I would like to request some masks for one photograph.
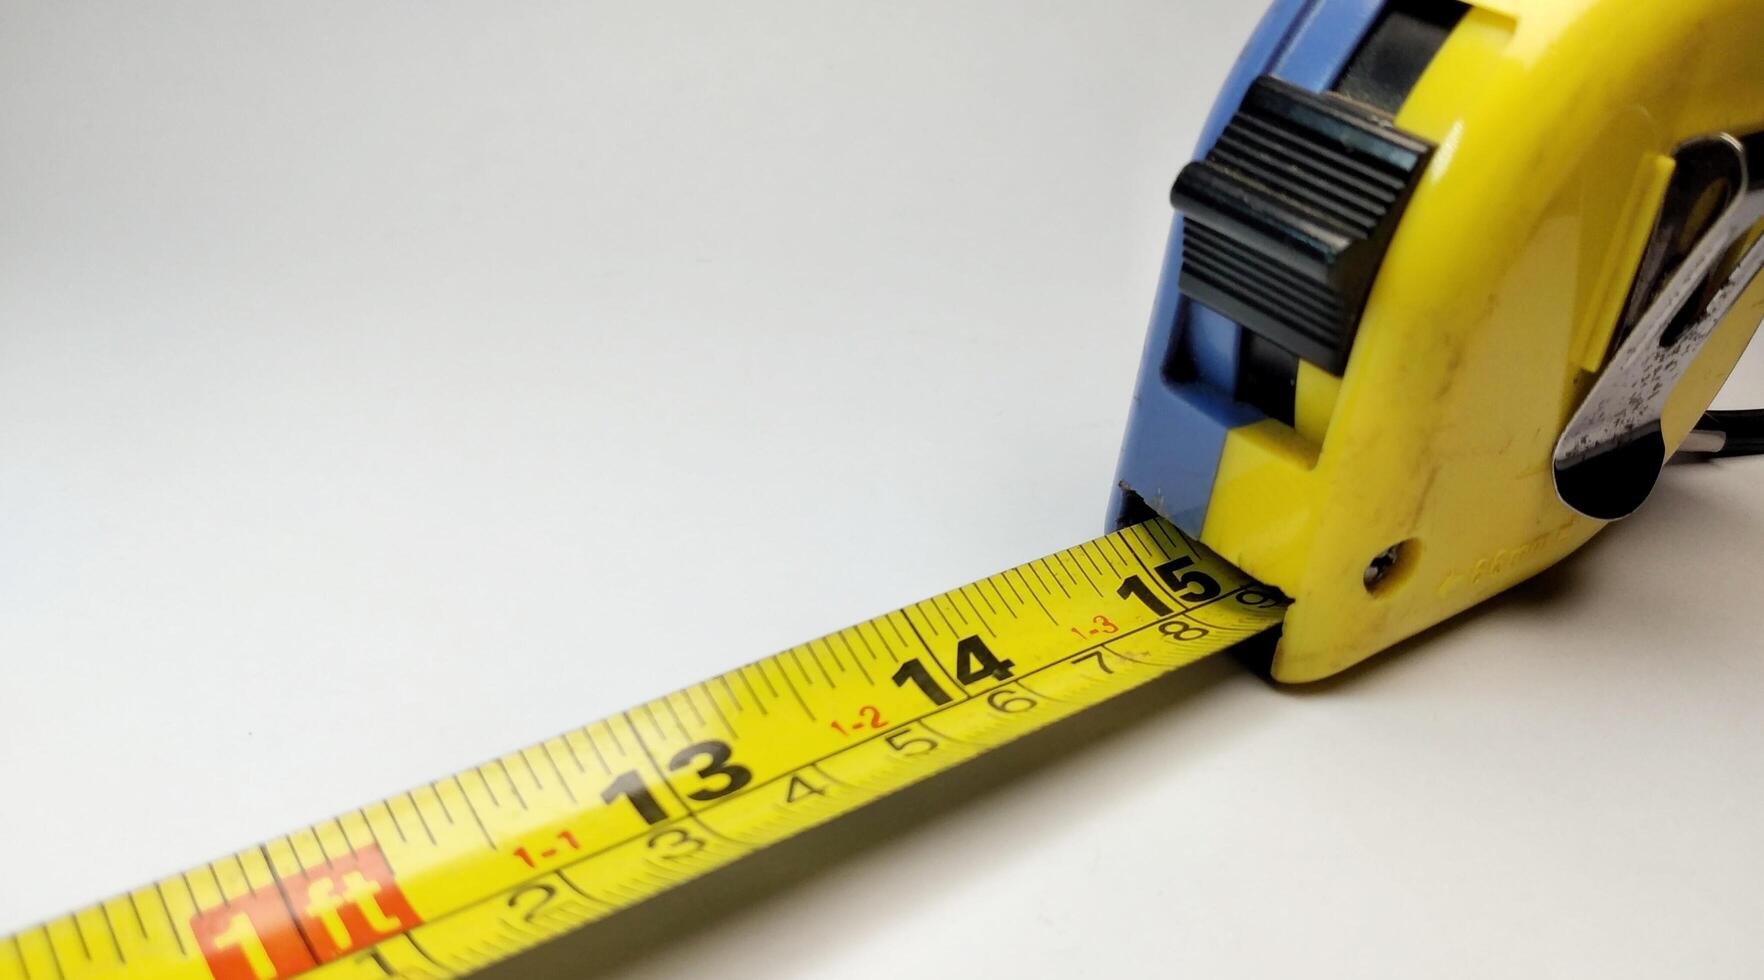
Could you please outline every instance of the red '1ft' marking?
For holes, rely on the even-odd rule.
[[[281,980],[413,928],[422,921],[406,899],[378,846],[371,845],[204,912],[191,918],[191,927],[215,980]]]

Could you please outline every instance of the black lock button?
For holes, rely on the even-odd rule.
[[[1205,158],[1183,168],[1172,191],[1172,203],[1185,217],[1180,289],[1287,351],[1336,375],[1344,370],[1362,309],[1401,215],[1434,149],[1431,143],[1396,128],[1385,114],[1338,95],[1312,93],[1268,75],[1253,82],[1241,105]]]

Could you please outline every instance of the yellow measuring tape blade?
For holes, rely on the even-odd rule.
[[[446,978],[466,974],[636,903],[1270,628],[1282,618],[1281,599],[1160,521],[1129,528],[824,637],[483,764],[0,939],[0,980],[56,980],[95,977],[273,980],[289,976]]]

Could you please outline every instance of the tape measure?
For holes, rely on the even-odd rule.
[[[296,976],[446,978],[473,972],[804,831],[1278,625],[1286,601],[1160,520],[1122,530],[776,654],[618,714],[0,939],[0,980],[75,980],[92,977],[270,980]]]
[[[1702,415],[1764,315],[1764,75],[1757,71],[1764,5],[1756,0],[1275,0],[1228,79],[1198,151],[1171,191],[1178,208],[1116,480],[1113,534],[867,622],[437,781],[0,940],[0,980],[119,976],[268,980],[299,975],[457,977],[628,906],[1282,623],[1266,671],[1286,683],[1326,678],[1543,570],[1637,507],[1680,445],[1757,452],[1759,419]]]

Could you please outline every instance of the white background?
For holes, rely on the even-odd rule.
[[[1098,533],[1167,223],[1166,189],[1257,10],[1228,0],[1055,3],[28,3],[0,2],[0,932],[562,730],[751,658]],[[1540,579],[1326,689],[1278,692],[1219,659],[949,780],[556,947],[504,976],[734,977],[1077,976],[1759,976],[1764,663],[1754,637],[1764,591],[1764,460],[1672,470],[1646,511]],[[1726,400],[1764,403],[1764,365],[1752,363]]]

